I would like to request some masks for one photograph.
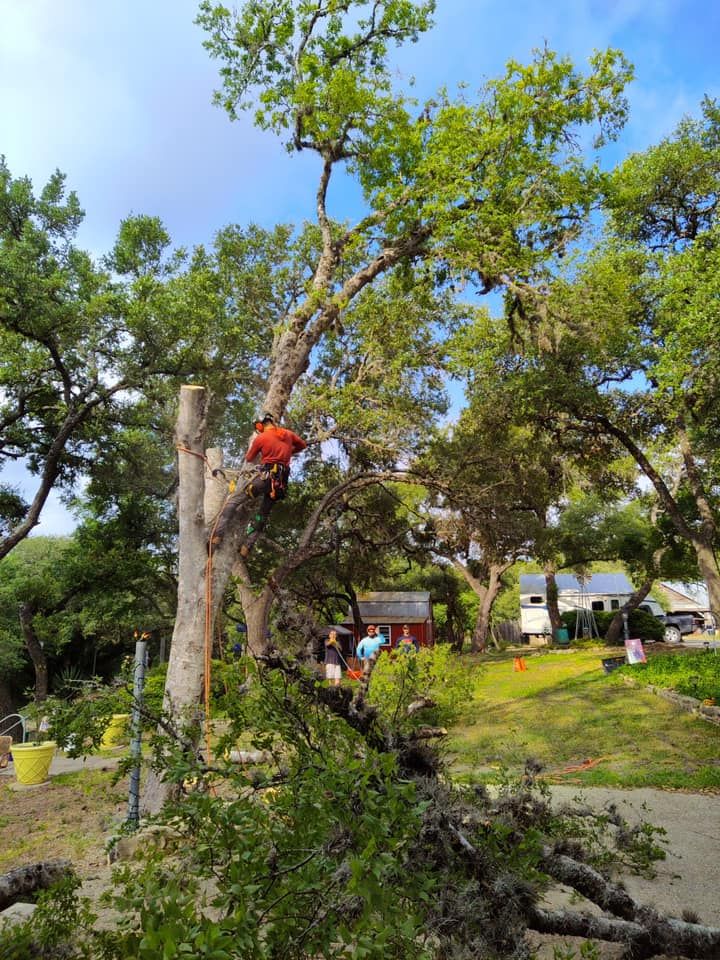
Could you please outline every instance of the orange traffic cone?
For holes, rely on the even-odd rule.
[[[515,672],[523,672],[527,670],[527,666],[523,657],[514,657],[514,666],[513,668]]]

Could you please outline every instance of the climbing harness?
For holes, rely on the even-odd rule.
[[[290,467],[278,462],[261,464],[259,473],[248,482],[245,488],[246,495],[252,499],[265,494],[273,501],[278,501],[284,499],[286,495],[290,471]]]
[[[239,473],[238,471],[230,471],[223,468],[213,468],[211,472],[214,479],[222,478],[228,486],[228,493],[231,494],[235,492],[237,485],[237,480]],[[227,473],[232,473],[233,475],[228,479]]]

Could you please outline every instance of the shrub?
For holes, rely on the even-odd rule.
[[[639,638],[644,642],[662,640],[664,635],[664,625],[652,614],[642,610],[632,610],[628,618],[628,627],[630,636]],[[611,622],[615,615],[615,612],[593,611],[594,617],[601,639],[605,638]],[[566,611],[561,616],[563,624],[568,630],[570,639],[574,637],[577,615],[576,611]],[[622,640],[622,631],[620,639]]]
[[[639,677],[645,682],[667,689],[672,689],[683,695],[700,699],[711,698],[720,704],[720,659],[713,653],[704,651],[691,654],[663,654],[654,656],[645,664],[632,665],[633,676]]]
[[[402,726],[411,726],[421,723],[449,723],[456,719],[464,705],[472,696],[473,682],[465,665],[448,644],[438,644],[431,648],[423,648],[416,654],[390,656],[386,653],[379,658],[372,673],[368,699],[377,706],[383,719],[387,722]],[[432,701],[432,705],[408,716],[407,709],[410,704],[424,699]]]
[[[143,694],[144,705],[147,711],[153,715],[159,717],[162,711],[162,707],[167,673],[167,663],[162,663],[153,667],[146,673]]]

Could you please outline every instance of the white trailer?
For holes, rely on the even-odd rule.
[[[581,584],[575,576],[568,574],[558,574],[555,578],[558,590],[558,606],[560,612],[584,610],[613,612],[623,606],[635,591],[624,573],[603,573],[592,575],[587,583]],[[522,574],[520,578],[520,611],[521,629],[524,639],[534,636],[552,636],[552,630],[548,613],[545,576],[541,574]],[[654,613],[663,613],[656,601],[645,600],[642,607],[656,606]]]

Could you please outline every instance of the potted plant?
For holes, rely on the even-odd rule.
[[[129,713],[114,713],[111,716],[101,740],[101,747],[106,748],[117,746],[127,741],[128,730],[130,718]]]
[[[25,785],[36,785],[46,782],[49,778],[49,771],[56,747],[55,741],[49,740],[47,741],[13,744],[12,753],[15,775],[18,783]]]

